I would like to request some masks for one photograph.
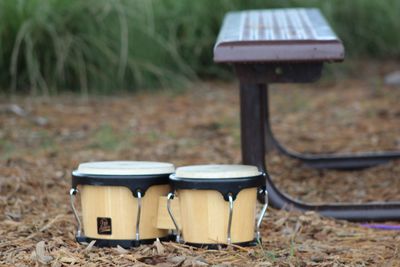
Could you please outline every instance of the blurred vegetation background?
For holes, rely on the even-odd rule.
[[[212,58],[212,49],[225,13],[232,10],[289,7],[319,7],[345,45],[347,58],[354,59],[370,57],[381,59],[400,59],[400,23],[399,16],[400,0],[371,1],[367,0],[353,0],[349,1],[337,0],[326,1],[308,0],[293,1],[285,0],[213,0],[191,1],[161,0],[122,0],[118,1],[100,0],[1,0],[0,5],[0,92],[4,94],[28,93],[34,95],[56,94],[65,91],[75,91],[83,94],[98,93],[106,94],[116,90],[127,91],[165,87],[175,87],[187,82],[199,79],[228,79],[232,77],[229,67],[214,64]]]

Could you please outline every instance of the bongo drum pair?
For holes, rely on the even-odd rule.
[[[94,162],[80,164],[78,168],[72,173],[71,204],[78,226],[76,238],[78,242],[89,242],[96,239],[96,246],[117,246],[130,247],[153,242],[157,238],[164,240],[171,239],[169,234],[173,230],[177,242],[185,242],[190,245],[211,247],[226,244],[253,245],[261,239],[259,229],[267,208],[267,193],[265,189],[265,174],[259,172],[255,166],[239,165],[204,165],[190,166],[177,168],[176,173],[173,165],[169,163],[151,162]],[[84,232],[82,234],[82,224],[74,205],[75,196],[78,191],[78,185],[81,198]],[[265,196],[266,201],[255,225],[257,196]]]

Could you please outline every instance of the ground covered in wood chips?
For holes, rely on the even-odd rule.
[[[172,162],[178,166],[203,163],[240,163],[239,103],[237,84],[213,83],[195,84],[185,91],[167,91],[110,97],[92,97],[85,99],[78,96],[67,96],[52,98],[17,97],[11,100],[3,98],[0,104],[0,237],[0,264],[6,266],[63,266],[68,265],[91,266],[207,266],[211,265],[226,266],[375,266],[400,266],[400,231],[386,231],[363,228],[358,224],[324,218],[311,211],[305,214],[270,209],[262,228],[263,244],[256,247],[230,247],[219,250],[204,250],[174,243],[160,243],[127,250],[122,248],[99,248],[79,245],[74,240],[76,224],[69,205],[70,173],[81,162],[99,160],[148,160]],[[291,149],[304,152],[344,152],[386,149],[391,150],[400,149],[400,88],[388,87],[379,82],[379,74],[373,73],[362,79],[344,79],[337,83],[333,77],[311,86],[272,86],[271,93],[273,130],[281,141]],[[312,170],[297,161],[272,152],[267,161],[270,174],[282,190],[301,200],[311,202],[400,200],[400,160],[366,170],[348,172]]]

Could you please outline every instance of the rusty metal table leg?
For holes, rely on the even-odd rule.
[[[267,88],[266,97],[266,101],[265,132],[266,136],[267,150],[275,148],[281,153],[293,158],[303,161],[308,166],[319,169],[359,169],[366,168],[385,163],[395,159],[400,159],[400,151],[389,151],[367,152],[359,153],[337,154],[306,154],[297,152],[289,149],[282,145],[273,134],[270,123],[268,91]]]
[[[267,93],[267,88],[265,84],[241,82],[240,88],[241,136],[242,159],[244,164],[256,165],[262,171],[267,171],[265,163],[265,120]],[[314,210],[325,216],[353,221],[379,221],[400,220],[400,202],[388,202],[357,204],[337,204],[315,205],[305,203],[295,200],[281,192],[274,184],[268,175],[266,181],[270,204],[274,207],[280,209],[294,209],[302,211]]]

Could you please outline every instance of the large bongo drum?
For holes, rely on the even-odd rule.
[[[173,191],[168,195],[167,206],[168,212],[175,226],[177,234],[177,241],[183,241],[189,245],[200,246],[213,246],[232,243],[243,246],[256,244],[260,239],[259,228],[267,208],[267,202],[263,207],[256,225],[256,211],[257,197],[261,194],[266,195],[265,184],[265,175],[258,171],[257,167],[246,165],[198,165],[177,168],[176,173],[170,176],[170,183]],[[174,202],[176,196],[179,203]],[[174,210],[173,206],[179,206]]]
[[[82,163],[72,174],[72,187],[70,191],[71,204],[78,226],[76,238],[78,242],[90,242],[96,239],[95,246],[115,246],[130,247],[153,242],[157,238],[167,238],[168,230],[157,229],[155,224],[158,211],[158,201],[161,196],[165,196],[170,190],[168,178],[170,174],[174,172],[174,167],[171,163],[129,161],[110,161],[106,162],[96,162]],[[74,206],[75,194],[80,190],[83,224],[83,234],[81,221]]]

